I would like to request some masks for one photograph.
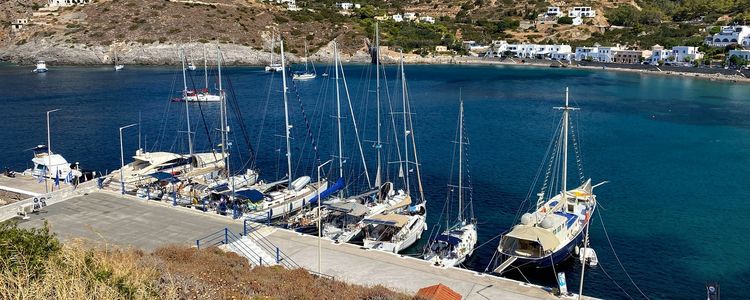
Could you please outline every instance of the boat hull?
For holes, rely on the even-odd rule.
[[[267,222],[289,215],[300,210],[309,204],[310,200],[326,189],[328,186],[327,182],[317,185],[317,191],[309,193],[305,196],[286,201],[274,206],[256,211],[250,212],[246,218],[251,221],[260,223]]]

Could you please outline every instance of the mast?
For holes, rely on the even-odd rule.
[[[208,83],[207,66],[207,62],[206,47],[204,43],[203,48],[203,56],[204,64],[204,68],[205,86],[207,92],[209,88]]]
[[[562,202],[564,206],[563,208],[567,213],[569,205],[567,203],[567,170],[568,148],[568,133],[569,111],[569,90],[566,86],[565,106],[563,109],[563,154],[562,177]]]
[[[408,115],[407,104],[406,88],[405,75],[403,61],[403,53],[401,52],[400,66],[401,68],[402,90],[403,119],[404,135],[404,146],[405,154],[404,161],[405,169],[406,173],[404,174],[405,178],[406,187],[405,189],[408,196],[410,189],[409,180],[409,163],[408,144],[408,140],[409,130],[407,126],[407,113]]]
[[[381,122],[380,87],[380,83],[379,44],[379,27],[377,22],[375,23],[376,45],[376,95],[377,117],[377,142],[375,146],[377,155],[377,169],[375,185],[376,187],[380,187],[381,183]]]
[[[339,71],[338,67],[339,61],[339,55],[338,50],[337,43],[338,42],[334,41],[334,61],[336,89],[336,107],[337,115],[338,141],[338,153],[339,175],[341,177],[343,177],[343,154],[342,139],[341,116],[340,91],[339,88]]]
[[[459,219],[463,225],[464,222],[463,211],[462,212],[463,207],[462,198],[463,193],[462,186],[463,175],[462,170],[463,145],[463,125],[464,111],[463,100],[461,97],[460,102],[459,130],[459,166],[458,170],[459,174],[458,185],[459,192],[458,197],[458,211]]]
[[[283,91],[282,89],[284,103],[285,121],[285,131],[287,154],[286,152],[287,159],[288,175],[287,173],[288,181],[287,189],[291,189],[292,177],[291,152],[290,135],[291,126],[289,122],[288,103],[287,89],[286,74],[286,70],[283,39],[280,42],[281,51],[281,55],[282,77]]]
[[[304,44],[305,48],[305,73],[309,73],[308,68],[308,58],[309,60],[307,49],[307,44],[306,40]]]
[[[187,89],[185,67],[185,62],[184,49],[181,49],[181,54],[183,71],[184,95],[183,100],[185,103],[187,126],[188,141],[189,153],[192,158],[193,152],[192,138],[189,110],[189,105],[187,95]]]
[[[226,154],[226,146],[227,142],[226,131],[227,127],[225,123],[226,117],[225,109],[226,111],[225,96],[224,98],[221,82],[221,57],[220,50],[217,46],[217,67],[219,79],[219,86],[220,108],[220,123],[221,143],[221,147],[222,159],[224,160],[225,166],[224,165],[226,176],[229,177],[229,161]]]

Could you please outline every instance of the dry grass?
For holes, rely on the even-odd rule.
[[[28,268],[21,267],[19,271],[12,271],[0,261],[0,299],[222,299],[412,299],[407,295],[394,292],[381,286],[365,287],[315,277],[303,270],[288,270],[278,267],[259,267],[251,269],[247,260],[232,253],[226,253],[216,248],[199,250],[180,246],[166,246],[147,254],[139,250],[104,247],[93,248],[80,241],[75,241],[66,244],[45,262],[41,278],[34,279]]]

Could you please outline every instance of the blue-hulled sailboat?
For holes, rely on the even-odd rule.
[[[557,132],[547,167],[547,174],[536,204],[531,211],[523,214],[519,223],[503,234],[497,250],[504,259],[493,271],[500,274],[511,266],[518,267],[536,267],[541,268],[553,266],[565,260],[578,250],[583,241],[590,217],[595,211],[597,204],[596,197],[593,193],[593,189],[600,184],[592,186],[590,179],[584,181],[581,173],[582,184],[576,188],[568,190],[567,185],[567,164],[568,156],[569,116],[570,112],[579,109],[569,106],[568,93],[566,88],[565,106],[555,108],[563,111],[563,117]],[[546,195],[548,190],[553,197]],[[559,175],[560,179],[555,177]]]

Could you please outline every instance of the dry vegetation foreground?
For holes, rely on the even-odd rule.
[[[213,248],[199,250],[183,246],[166,246],[149,253],[134,249],[124,249],[109,247],[92,247],[84,241],[73,241],[61,245],[46,229],[36,230],[25,230],[6,225],[0,225],[0,299],[240,299],[412,299],[407,295],[394,292],[381,286],[366,287],[315,277],[303,270],[289,270],[278,267],[251,267],[245,258]]]

